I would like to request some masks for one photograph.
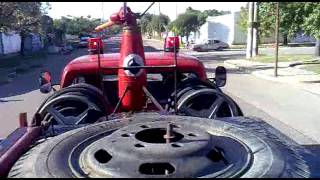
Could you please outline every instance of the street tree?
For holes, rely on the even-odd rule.
[[[305,12],[304,11],[304,3],[298,2],[280,2],[280,25],[279,30],[284,39],[284,44],[287,45],[289,37],[295,37],[296,33],[301,32],[304,20],[303,16]],[[259,25],[260,23],[259,32],[259,37],[261,38],[270,36],[274,34],[275,30],[275,16],[276,2],[259,2]],[[238,24],[243,32],[247,32],[248,22],[248,5],[245,7],[241,7],[240,16],[240,20]]]
[[[68,34],[75,35],[86,35],[93,31],[93,28],[97,26],[101,23],[101,20],[99,19],[89,17],[91,16],[83,17],[84,16],[78,17],[74,17],[69,15],[66,17],[64,16],[59,19],[55,19],[54,22],[54,27],[57,31],[61,31]]]
[[[140,24],[141,30],[143,34],[147,34],[147,32],[150,36],[152,33],[152,29],[149,27],[149,28],[147,27],[151,25],[150,24],[150,23],[152,19],[152,17],[153,15],[149,13],[146,13],[140,20]]]
[[[39,2],[0,2],[0,30],[3,31],[7,31],[14,30],[24,32],[38,32],[40,29],[40,24],[41,16],[47,13],[47,11],[50,7],[48,3],[44,3],[47,5],[43,6],[42,7],[43,3]]]
[[[317,39],[315,50],[315,54],[316,56],[320,56],[320,15],[319,17],[320,11],[320,3],[316,2],[306,2],[304,8],[304,16],[301,18],[304,18],[303,29],[306,34],[313,36]]]
[[[170,21],[170,18],[166,15],[162,14],[158,15],[154,15],[149,13],[147,13],[139,20],[140,24],[141,30],[143,34],[147,34],[150,35],[154,33],[152,32],[156,32],[160,35],[161,32],[166,31],[168,27],[167,27]]]
[[[161,33],[162,32],[166,31],[167,27],[168,23],[169,25],[170,19],[167,15],[161,14],[159,15],[153,15],[151,19],[151,20],[149,29],[149,31],[151,26],[152,32],[158,32],[159,37]]]
[[[229,11],[221,11],[214,9],[205,10],[202,12],[198,10],[192,9],[192,7],[188,7],[186,10],[186,13],[193,13],[197,14],[199,23],[200,26],[204,24],[205,23],[208,16],[218,16],[228,14],[232,13]]]
[[[188,7],[185,12],[181,17],[180,15],[180,20],[177,20],[177,22],[172,24],[170,27],[181,34],[185,34],[187,41],[191,32],[192,32],[195,34],[199,31],[200,27],[205,23],[209,15],[210,16],[217,16],[227,14],[231,12],[229,11],[220,11],[215,9],[205,10],[203,12],[199,10],[196,10],[191,7]],[[189,27],[184,28],[182,27],[177,27],[173,24],[179,25],[178,26],[182,25],[191,26]],[[190,25],[186,24],[184,23],[191,23]]]
[[[170,30],[175,32],[179,35],[183,37],[185,36],[187,41],[188,41],[189,37],[191,32],[196,32],[198,31],[200,27],[198,17],[196,13],[188,12],[178,15],[177,19],[175,21],[174,20],[170,26]]]

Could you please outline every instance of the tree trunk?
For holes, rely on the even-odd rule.
[[[20,33],[21,38],[21,42],[20,55],[23,56],[25,55],[24,51],[24,47],[25,33],[23,32]]]
[[[315,56],[320,56],[320,39],[318,39],[316,40],[315,51]]]
[[[287,46],[288,44],[288,35],[286,34],[284,34],[283,37],[284,38],[283,45]]]
[[[188,43],[189,35],[188,33],[186,36],[186,43]]]

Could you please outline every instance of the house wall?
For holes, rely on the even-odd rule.
[[[20,52],[21,48],[21,38],[19,34],[17,33],[11,32],[13,33],[0,33],[1,35],[2,46],[2,50],[3,54],[7,54]]]
[[[195,40],[196,43],[199,43],[208,38],[208,22],[207,22],[201,26],[199,32],[199,33]]]
[[[227,14],[229,15],[225,15],[213,17],[208,17],[207,22],[208,20],[208,39],[215,39],[220,40],[229,44],[232,44],[234,39],[234,21],[233,14]]]
[[[3,52],[3,45],[1,35],[0,38],[0,55],[1,55],[5,54]]]
[[[243,32],[238,24],[239,24],[240,18],[240,12],[233,12],[235,13],[220,16],[210,17],[207,18],[207,22],[200,28],[200,37],[196,38],[199,43],[205,39],[215,39],[223,41],[229,44],[229,45],[236,44],[246,44],[247,38],[247,32]],[[296,43],[311,42],[315,42],[315,38],[302,34],[303,33],[298,33],[296,37],[289,39],[289,42]],[[260,44],[275,43],[275,39],[274,35],[269,36],[271,37],[266,37],[262,39],[261,38]],[[281,44],[283,41],[283,37],[280,33],[279,40]]]
[[[37,34],[31,33],[27,35],[24,39],[24,47],[23,49],[25,54],[30,54],[37,51],[41,50],[43,48],[43,44],[41,40],[40,34]]]
[[[313,37],[308,36],[302,33],[297,33],[295,37],[290,39],[289,41],[294,43],[298,43],[311,42],[316,42],[316,39]]]

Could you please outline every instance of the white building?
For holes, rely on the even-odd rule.
[[[201,42],[206,39],[216,39],[228,43],[229,45],[242,44],[246,44],[247,38],[247,32],[242,32],[239,25],[240,17],[240,12],[235,12],[226,15],[218,16],[209,16],[205,24],[201,26],[199,33],[195,38],[196,42]],[[294,43],[311,42],[315,42],[315,38],[307,36],[302,33],[298,33],[295,38],[289,39],[287,41]],[[267,37],[263,39],[260,43],[264,44],[269,43],[274,43],[275,39],[273,35],[272,37]],[[280,42],[283,42],[283,38],[280,34]]]
[[[230,14],[219,16],[210,16],[207,18],[207,22],[203,25],[201,26],[199,35],[195,38],[197,42],[202,41],[206,39],[215,39],[220,40],[229,44],[229,45],[236,44],[242,44],[246,43],[246,33],[242,32],[237,22],[239,21],[240,16],[240,12],[235,12]]]

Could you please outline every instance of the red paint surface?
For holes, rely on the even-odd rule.
[[[96,75],[98,67],[97,59],[97,55],[86,55],[77,58],[70,62],[65,68],[62,74],[61,80],[60,84],[62,88],[70,85],[75,77],[79,75]],[[201,80],[206,80],[207,77],[204,66],[196,57],[190,56],[178,53],[177,56],[177,70],[182,73],[187,72],[192,72],[196,74]],[[153,53],[155,52],[149,53],[145,53],[145,58],[146,66],[163,66],[174,65],[174,53],[169,52]],[[113,54],[103,54],[100,56],[101,60],[101,68],[106,68],[102,70],[105,75],[117,75],[118,71],[117,69],[106,69],[111,67],[118,67],[119,63],[120,55],[118,52]],[[174,72],[174,68],[161,68],[146,69],[147,73],[173,72]]]
[[[124,71],[124,69],[118,69],[118,79],[119,77],[118,86],[119,89],[118,94],[119,98],[121,98],[127,87],[129,88],[123,98],[121,102],[121,109],[127,111],[140,111],[145,104],[146,99],[143,92],[142,87],[147,85],[146,77],[146,73],[145,69],[142,69],[142,73],[137,76],[128,76]],[[131,30],[123,32],[122,37],[120,55],[120,60],[118,66],[122,67],[124,63],[124,60],[128,55],[133,54],[139,55],[143,60],[143,64],[146,64],[145,59],[143,46],[142,42],[142,38],[140,33],[133,30],[136,26],[129,27]]]
[[[6,139],[1,142],[0,155],[0,177],[6,177],[9,171],[14,164],[18,159],[27,149],[35,140],[41,133],[41,127],[22,127],[20,128],[19,128],[9,135]]]

